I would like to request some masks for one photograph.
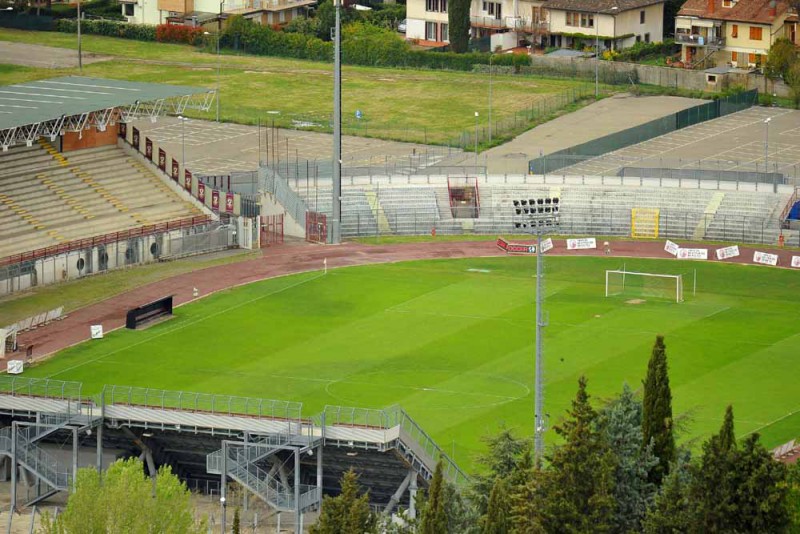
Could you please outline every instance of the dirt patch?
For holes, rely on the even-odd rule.
[[[631,299],[624,302],[627,304],[633,305],[637,305],[642,304],[646,302],[644,299]]]

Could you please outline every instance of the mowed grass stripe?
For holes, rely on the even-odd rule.
[[[264,281],[214,295],[178,309],[175,319],[141,332],[116,331],[101,342],[82,343],[25,374],[84,381],[87,393],[98,391],[103,384],[121,384],[303,401],[308,416],[329,403],[381,408],[399,402],[449,451],[455,446],[456,458],[468,468],[483,447],[480,437],[505,424],[529,435],[532,431],[533,395],[535,261],[531,258],[477,258],[459,260],[438,260],[336,269],[323,276],[313,273]],[[800,299],[798,272],[728,265],[648,260],[624,260],[628,269],[686,275],[686,303],[644,296],[640,305],[626,302],[635,295],[604,298],[604,270],[623,267],[617,258],[548,258],[545,285],[550,324],[545,331],[545,402],[551,425],[560,421],[574,394],[578,375],[588,376],[590,391],[597,402],[619,392],[624,381],[639,389],[655,334],[666,335],[676,414],[690,417],[682,440],[704,436],[718,428],[726,404],[734,403],[739,434],[758,429],[770,446],[798,436],[794,379],[800,371],[796,348],[800,342],[800,326],[795,309]],[[691,296],[688,281],[697,269],[699,294]]]

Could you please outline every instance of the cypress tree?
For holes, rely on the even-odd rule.
[[[564,438],[564,444],[555,448],[550,458],[550,465],[543,480],[542,497],[542,525],[547,532],[586,532],[601,533],[613,531],[614,516],[616,505],[613,495],[615,459],[607,441],[597,428],[597,414],[589,403],[589,396],[586,391],[586,379],[582,376],[579,380],[579,387],[566,421],[555,427],[555,431]]]
[[[470,12],[471,0],[449,0],[448,5],[448,27],[450,46],[450,50],[457,53],[462,53],[467,52],[468,48],[470,31]]]
[[[240,534],[240,511],[238,506],[235,508],[232,529],[232,534]]]
[[[736,448],[734,429],[734,423],[733,410],[731,405],[727,405],[725,414],[722,427],[721,427],[719,435],[719,443],[720,449],[726,452]]]
[[[734,498],[736,513],[733,526],[737,532],[785,532],[792,522],[788,499],[790,492],[787,475],[787,469],[785,465],[775,460],[770,453],[759,442],[759,436],[756,432],[745,439],[741,449],[734,451],[734,474],[736,481]]]
[[[506,481],[498,477],[493,487],[490,496],[488,506],[487,513],[482,519],[483,526],[482,531],[483,534],[507,534],[510,530],[510,504]]]
[[[652,441],[652,452],[660,462],[650,470],[649,480],[659,486],[669,470],[670,463],[675,460],[675,445],[673,431],[672,396],[669,381],[666,349],[663,336],[659,335],[653,347],[644,386],[642,431],[643,435],[642,448],[647,447]]]
[[[692,523],[692,508],[689,496],[689,490],[692,480],[688,462],[688,456],[684,459],[679,458],[665,478],[660,492],[656,497],[653,504],[648,510],[643,529],[645,534],[683,534],[691,531]]]
[[[423,513],[420,528],[420,534],[440,534],[448,532],[448,522],[445,504],[443,467],[440,459],[436,466],[434,474],[429,487],[428,500]]]

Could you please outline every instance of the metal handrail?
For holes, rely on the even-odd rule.
[[[14,376],[5,374],[7,375],[0,375],[0,394],[9,394],[13,396],[21,395],[41,397],[57,400],[80,401],[81,397],[82,383],[74,381],[65,381],[50,379],[28,378]]]
[[[101,394],[106,406],[114,404],[162,409],[175,409],[231,416],[240,415],[263,418],[269,418],[300,422],[302,421],[302,403],[279,400],[254,398],[180,391],[174,391],[128,386],[105,385]]]

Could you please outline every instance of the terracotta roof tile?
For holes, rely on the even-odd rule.
[[[775,15],[771,15],[769,3],[773,0],[739,0],[730,7],[722,7],[722,0],[687,0],[678,12],[678,16],[689,16],[713,20],[750,22],[766,24],[772,24],[775,19],[783,16],[789,8],[787,0],[776,0]],[[709,2],[713,2],[713,11],[709,10]]]
[[[665,2],[665,0],[548,0],[544,6],[549,10],[557,10],[609,14],[613,12],[612,8],[616,6],[619,12],[645,7],[651,5]]]

